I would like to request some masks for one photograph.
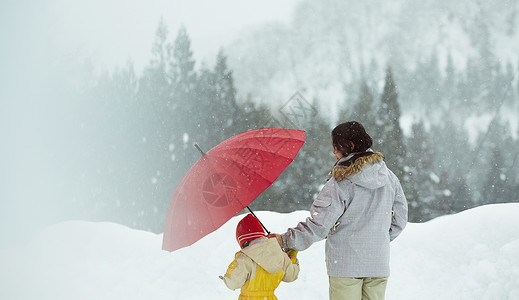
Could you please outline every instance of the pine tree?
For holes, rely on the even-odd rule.
[[[489,163],[489,169],[487,175],[487,179],[484,183],[484,188],[482,191],[482,204],[499,203],[503,203],[511,201],[505,197],[509,195],[508,191],[509,187],[508,177],[507,179],[506,174],[506,168],[503,155],[499,145],[493,144],[492,143],[491,147]]]
[[[234,82],[232,70],[229,70],[227,64],[227,58],[221,49],[218,54],[214,71],[214,76],[215,92],[213,104],[211,108],[212,114],[209,118],[213,119],[214,128],[218,128],[220,133],[219,136],[222,140],[238,133],[234,131],[234,122],[239,112],[238,106],[236,102],[236,90],[234,86]]]
[[[142,143],[148,147],[144,157],[148,162],[150,168],[144,172],[151,182],[156,182],[152,178],[162,171],[162,166],[170,160],[168,153],[163,150],[168,150],[167,126],[166,121],[169,115],[169,108],[171,101],[171,86],[167,74],[167,44],[168,30],[163,20],[161,18],[155,34],[155,39],[152,46],[151,57],[149,64],[144,68],[143,73],[139,81],[138,98],[138,108],[135,115],[136,121],[140,126],[141,137]]]
[[[442,185],[452,194],[450,206],[452,210],[457,212],[474,206],[472,199],[472,195],[473,191],[468,183],[470,179],[468,175],[472,161],[473,154],[469,142],[468,134],[463,125],[456,124],[447,111],[441,123],[432,125],[429,134],[433,145],[435,145],[434,158],[435,163],[433,169],[434,173],[440,175]]]
[[[419,76],[419,89],[416,91],[420,100],[418,104],[423,109],[422,113],[427,114],[429,119],[433,119],[435,113],[442,113],[441,109],[443,104],[441,94],[442,90],[440,89],[441,85],[441,78],[438,59],[436,52],[433,52],[428,60],[417,67],[416,75]]]
[[[432,143],[429,139],[422,120],[412,125],[412,130],[411,135],[407,140],[407,159],[410,163],[406,171],[406,180],[403,180],[405,193],[409,206],[409,217],[412,222],[422,222],[431,218],[432,208],[435,202],[435,193],[438,183],[438,176],[433,172],[434,158],[434,148]]]
[[[148,102],[153,106],[161,106],[160,102],[168,101],[170,92],[171,93],[167,76],[167,44],[168,30],[166,25],[161,18],[155,33],[155,39],[152,46],[151,57],[149,64],[144,70],[139,86],[139,92],[141,101]]]
[[[129,224],[141,228],[140,222],[144,222],[155,231],[160,230],[160,221],[166,212],[172,192],[172,188],[168,188],[174,176],[172,172],[173,166],[171,140],[168,132],[172,129],[171,119],[172,87],[168,72],[169,57],[168,52],[168,36],[169,32],[165,22],[161,19],[156,30],[151,52],[151,57],[149,63],[144,69],[139,81],[138,101],[134,117],[134,121],[137,127],[135,131],[139,133],[137,149],[140,149],[139,161],[146,162],[138,168],[142,177],[140,181],[134,183],[135,193],[141,201],[133,205],[137,206],[142,202],[143,208],[136,207],[133,217],[137,224]]]
[[[385,84],[378,110],[377,131],[374,135],[374,146],[375,150],[381,151],[385,158],[386,163],[391,170],[396,174],[398,178],[403,178],[404,174],[405,160],[405,147],[403,133],[399,123],[401,114],[398,102],[398,97],[397,88],[393,79],[393,75],[390,67],[388,67],[386,73]]]
[[[201,146],[202,150],[207,151],[222,141],[221,132],[215,126],[215,121],[216,115],[213,111],[215,104],[214,105],[216,95],[215,76],[214,72],[204,63],[203,63],[199,71],[199,75],[197,80],[196,93],[197,100],[196,103],[200,103],[195,113],[198,121],[197,128],[192,140]]]
[[[363,80],[361,84],[360,93],[359,98],[357,102],[354,106],[349,120],[354,120],[360,122],[368,132],[373,132],[376,128],[376,116],[374,99],[373,94],[370,88],[367,84],[366,80]]]
[[[496,119],[491,128],[489,128],[489,133],[486,140],[482,140],[482,146],[484,151],[481,155],[485,164],[485,172],[481,172],[484,179],[480,181],[482,198],[481,199],[481,204],[510,202],[514,195],[514,184],[511,180],[513,176],[510,176],[513,172],[511,168],[514,163],[515,157],[513,151],[504,151],[501,149],[513,149],[515,143],[509,131],[509,126],[506,122],[502,122],[500,119]]]
[[[137,220],[137,212],[147,208],[147,204],[142,202],[144,198],[134,191],[142,187],[142,175],[138,170],[142,167],[135,159],[143,152],[138,137],[140,135],[139,124],[135,122],[135,111],[137,111],[137,79],[134,72],[132,63],[128,62],[124,68],[117,68],[111,74],[106,73],[99,78],[96,85],[93,89],[93,102],[88,103],[97,109],[96,119],[91,119],[88,127],[95,128],[95,138],[89,142],[89,147],[95,155],[89,165],[97,171],[94,175],[96,188],[90,198],[89,202],[91,206],[85,209],[85,212],[93,213],[91,217],[97,220],[109,220],[137,226],[144,229],[151,229],[141,220]],[[132,185],[132,189],[127,188]]]
[[[168,115],[164,123],[167,124],[165,131],[168,137],[173,162],[174,178],[173,182],[178,183],[182,177],[188,170],[199,158],[199,154],[193,146],[193,138],[196,134],[200,123],[202,119],[201,108],[204,104],[200,102],[196,92],[197,82],[197,75],[195,69],[195,62],[191,48],[191,41],[184,26],[179,29],[176,39],[173,43],[168,45],[169,66],[167,74],[171,83],[171,92],[170,96],[171,100],[168,111]]]
[[[510,202],[519,202],[519,167],[518,169],[519,163],[519,138],[514,141],[515,145],[514,147],[515,151],[512,151],[512,157],[509,169],[506,175],[510,183],[511,187],[511,194],[508,198]]]
[[[196,139],[205,149],[209,149],[226,139],[239,133],[236,129],[235,122],[239,119],[239,115],[242,111],[236,101],[236,90],[234,86],[234,80],[232,75],[232,71],[228,69],[225,56],[221,50],[217,57],[217,61],[213,71],[203,64],[199,74],[196,90],[197,103],[199,118],[196,133]]]
[[[449,52],[447,56],[447,64],[445,68],[445,75],[444,80],[442,85],[442,89],[446,95],[449,95],[454,96],[455,94],[456,79],[457,77],[456,71],[454,67],[454,63],[453,62],[451,53]]]
[[[254,129],[260,128],[275,127],[283,127],[280,123],[269,122],[274,119],[270,110],[268,106],[264,104],[255,104],[252,100],[248,99],[241,103],[238,107],[238,111],[236,117],[233,122],[233,127],[236,133],[239,133]]]
[[[342,102],[343,103],[338,104],[337,116],[337,122],[338,124],[349,121],[354,111],[354,106],[356,102],[356,97],[355,99],[354,93],[346,93],[346,95]],[[348,87],[352,84],[348,85],[345,84],[344,90],[348,91],[353,89]]]
[[[143,150],[140,141],[140,124],[136,123],[134,119],[135,114],[138,108],[137,97],[137,78],[134,71],[132,62],[128,62],[125,68],[116,70],[111,77],[110,100],[113,104],[113,113],[109,122],[111,127],[115,134],[110,139],[111,146],[105,150],[112,152],[111,161],[107,166],[111,165],[109,177],[103,182],[114,191],[110,200],[110,212],[120,223],[128,223],[132,217],[136,215],[138,210],[148,209],[149,203],[135,193],[133,189],[128,189],[127,186],[134,186],[135,182],[142,183],[142,176],[138,170],[144,165],[138,164],[143,161],[134,162],[134,158],[139,157]],[[140,224],[139,228],[150,230],[145,221],[139,220]],[[107,126],[104,131],[111,131]]]
[[[186,28],[182,26],[179,31],[173,44],[168,45],[168,53],[170,57],[169,66],[169,75],[171,79],[173,87],[173,94],[175,102],[174,107],[182,110],[186,110],[190,108],[189,105],[193,106],[193,91],[196,82],[197,76],[194,68],[195,62],[191,48],[191,41],[187,33]]]
[[[441,88],[441,92],[443,96],[440,98],[443,100],[442,105],[443,111],[441,112],[445,116],[450,119],[458,120],[457,125],[461,125],[461,120],[464,120],[464,118],[455,118],[453,114],[459,115],[463,113],[464,108],[464,104],[463,97],[460,93],[460,90],[458,86],[459,76],[456,71],[453,63],[451,54],[449,53],[447,57],[447,64],[445,68],[445,76],[442,83]]]
[[[302,123],[300,129],[305,130],[305,143],[293,163],[289,166],[285,172],[285,176],[280,183],[278,188],[281,204],[280,211],[285,212],[308,209],[322,187],[326,182],[326,178],[334,163],[335,159],[332,154],[330,127],[318,111],[316,114],[311,114]]]

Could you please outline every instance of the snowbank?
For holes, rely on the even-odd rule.
[[[47,228],[22,248],[0,250],[0,299],[219,299],[237,299],[239,291],[229,291],[217,277],[223,274],[238,248],[234,235],[234,229],[241,215],[229,221],[221,228],[190,247],[171,253],[161,250],[161,235],[135,230],[114,223],[95,223],[80,221],[63,222]],[[388,284],[387,299],[519,299],[519,203],[483,206],[454,215],[441,217],[423,224],[410,224],[399,238],[392,243],[392,275]],[[293,283],[282,283],[276,292],[279,299],[327,299],[328,282],[324,262],[324,242],[319,242],[306,251],[300,253],[301,271],[299,279]],[[256,213],[271,231],[280,232],[306,218],[309,212],[299,211],[288,214],[261,212]]]

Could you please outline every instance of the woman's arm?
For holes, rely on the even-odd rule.
[[[300,251],[306,249],[315,242],[319,241],[326,238],[330,230],[334,225],[340,216],[344,213],[345,205],[344,201],[339,197],[338,188],[339,190],[338,182],[332,177],[326,184],[312,204],[310,211],[310,216],[304,222],[300,222],[296,227],[288,229],[286,233],[282,234],[283,247]],[[351,189],[351,184],[347,186]]]
[[[390,237],[390,241],[394,240],[403,230],[407,224],[408,216],[408,206],[407,201],[400,183],[395,175],[396,183],[396,187],[395,198],[392,209],[393,213],[391,226],[389,231]]]

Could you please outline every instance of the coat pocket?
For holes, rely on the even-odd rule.
[[[313,206],[324,208],[330,206],[332,202],[332,192],[330,184],[326,184],[323,188],[319,194],[316,198],[313,203]]]
[[[318,197],[314,200],[313,205],[317,207],[323,208],[327,207],[331,205],[332,201],[331,197]]]
[[[322,197],[318,196],[314,201],[311,207],[310,212],[313,218],[316,218],[321,219],[327,215],[327,211],[329,206],[331,206],[332,200],[330,197]],[[325,220],[321,220],[322,223]]]

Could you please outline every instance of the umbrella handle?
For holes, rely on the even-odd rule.
[[[268,234],[272,233],[268,230],[266,228],[263,224],[259,219],[250,208],[249,206],[246,206],[247,208],[254,217],[256,217],[263,228],[267,233]]]

